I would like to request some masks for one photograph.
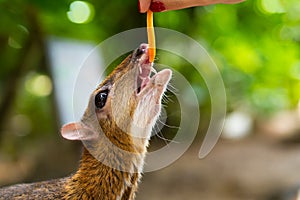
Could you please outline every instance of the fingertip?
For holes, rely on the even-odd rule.
[[[140,13],[144,13],[148,11],[150,7],[151,1],[152,0],[138,0],[138,8]]]

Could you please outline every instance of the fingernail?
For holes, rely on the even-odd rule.
[[[161,12],[165,10],[166,10],[166,8],[164,4],[165,3],[163,3],[159,1],[155,1],[153,2],[152,2],[150,6],[150,10],[154,12]]]

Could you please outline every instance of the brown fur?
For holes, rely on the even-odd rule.
[[[68,182],[70,178],[68,177],[66,178],[58,179],[47,181],[40,182],[36,183],[26,184],[20,184],[8,187],[1,188],[0,191],[0,200],[12,200],[12,199],[16,200],[23,199],[29,200],[46,199],[62,199],[62,198],[66,192],[64,188],[65,188],[66,183]]]
[[[139,74],[139,65],[149,58],[146,52],[141,56],[135,52],[129,56],[99,85],[90,98],[89,104],[82,118],[81,122],[76,123],[72,123],[63,127],[62,131],[65,138],[70,139],[83,139],[84,147],[79,167],[76,173],[70,177],[37,183],[16,185],[0,189],[0,199],[62,199],[69,200],[74,199],[93,200],[134,200],[137,189],[138,183],[140,179],[147,146],[153,124],[155,123],[160,108],[156,107],[158,101],[160,106],[160,100],[170,76],[170,72],[166,74],[167,79],[161,79],[161,83],[152,83],[144,93],[140,95],[136,95],[136,78]],[[110,92],[105,105],[102,109],[95,108],[94,98],[97,93],[108,88]],[[143,102],[143,96],[147,95],[146,91],[157,87],[155,102]],[[141,112],[136,113],[137,107],[142,105],[147,108],[150,114]],[[134,120],[142,123],[138,126],[132,123]],[[134,134],[145,137],[135,139]],[[74,131],[79,131],[74,135],[67,135]],[[95,137],[88,137],[94,133],[97,133]],[[141,120],[134,118],[141,117]]]

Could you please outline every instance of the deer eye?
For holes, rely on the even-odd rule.
[[[105,91],[100,91],[95,97],[95,106],[100,109],[104,107],[108,96],[108,92],[110,91],[107,90],[103,90]]]

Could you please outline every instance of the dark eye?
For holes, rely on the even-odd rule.
[[[95,97],[95,106],[100,109],[104,107],[108,96],[108,90],[104,90],[106,91],[100,91]]]

